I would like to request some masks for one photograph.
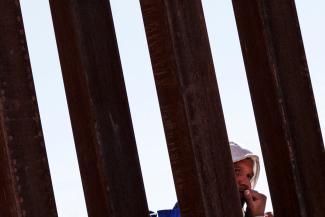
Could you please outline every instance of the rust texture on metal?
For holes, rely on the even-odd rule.
[[[0,115],[0,217],[56,217],[57,215],[50,175],[43,136],[40,120],[32,75],[21,13],[20,6],[18,1],[5,0],[0,2]]]
[[[148,216],[148,211],[138,156],[125,87],[109,1],[105,0],[94,1],[78,0],[51,0],[50,3],[66,92],[80,169],[87,207],[89,217],[123,217],[131,215],[137,217]]]
[[[324,148],[308,68],[296,11],[294,0],[233,0],[234,8],[246,69],[257,125],[271,193],[275,216],[279,217],[294,216],[306,217],[317,216],[325,216],[325,185]]]
[[[201,2],[197,0],[184,1],[176,0],[140,0],[147,38],[163,122],[174,179],[182,217],[237,217],[242,215],[234,178],[233,168],[225,125],[208,38]]]

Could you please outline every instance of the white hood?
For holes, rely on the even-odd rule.
[[[249,158],[253,160],[254,164],[253,171],[254,171],[254,175],[252,179],[251,178],[251,183],[252,189],[254,188],[257,182],[259,176],[260,170],[259,157],[248,150],[241,147],[237,144],[233,142],[229,142],[230,146],[233,163]]]

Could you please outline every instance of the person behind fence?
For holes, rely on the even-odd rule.
[[[232,158],[234,164],[234,168],[237,187],[240,195],[241,204],[243,209],[243,215],[246,217],[273,217],[273,214],[269,212],[265,213],[266,200],[266,196],[259,192],[254,189],[258,179],[260,168],[259,160],[258,156],[254,154],[248,150],[241,147],[237,144],[233,142],[230,142],[230,146]],[[175,206],[172,210],[160,210],[156,213],[151,213],[150,216],[153,217],[180,217],[180,210],[177,202]]]

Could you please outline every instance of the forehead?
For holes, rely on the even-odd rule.
[[[234,166],[237,168],[244,168],[249,170],[253,170],[254,163],[252,159],[248,158],[246,159],[244,159],[240,161],[234,163]]]

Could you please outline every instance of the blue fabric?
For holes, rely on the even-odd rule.
[[[158,213],[158,217],[180,217],[180,212],[179,208],[175,208],[171,210],[159,210]]]

